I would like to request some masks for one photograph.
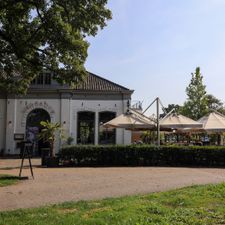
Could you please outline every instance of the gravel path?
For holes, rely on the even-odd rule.
[[[0,188],[0,209],[1,211],[42,206],[54,203],[69,201],[101,199],[109,197],[116,197],[128,195],[139,194],[162,191],[198,184],[217,183],[225,181],[225,169],[212,169],[188,168],[136,167],[129,168],[56,168],[52,169],[48,168],[34,168],[35,179],[24,180],[13,186],[3,187]],[[18,175],[19,170],[18,168],[10,169],[5,169],[3,168],[10,164],[10,167],[19,167],[19,160],[14,160],[10,161],[0,160],[0,174],[7,174]],[[30,171],[27,169],[23,169],[23,175],[30,175]],[[38,165],[40,161],[34,160],[35,164]]]

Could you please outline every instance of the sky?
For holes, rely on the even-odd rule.
[[[186,95],[185,90],[190,81],[192,72],[194,72],[196,67],[200,67],[208,93],[213,95],[225,102],[225,0],[113,0],[108,0],[108,8],[112,11],[113,19],[109,21],[107,26],[94,37],[87,38],[90,44],[87,61],[85,65],[87,70],[135,91],[131,99],[143,101],[143,106],[146,107],[158,96],[166,107],[169,104],[183,104],[186,99]]]

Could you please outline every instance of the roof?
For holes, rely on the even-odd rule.
[[[133,90],[131,90],[125,87],[108,80],[95,74],[88,72],[87,71],[87,76],[83,82],[81,82],[74,87],[76,88],[70,88],[68,84],[62,85],[57,82],[53,80],[51,84],[43,84],[39,85],[33,83],[29,89],[29,92],[50,92],[59,91],[79,92],[84,93],[82,92],[89,93],[93,93],[91,92],[99,93],[103,93],[101,92],[108,93],[113,93],[117,94],[118,93],[127,94],[129,95],[133,93]]]
[[[181,128],[202,128],[202,124],[199,122],[193,120],[187,117],[180,114],[173,113],[169,115],[168,115],[161,120],[160,122],[160,126],[163,127],[178,129]]]
[[[150,119],[144,115],[134,110],[130,110],[120,115],[104,124],[102,125],[107,128],[113,127],[111,128],[124,128],[129,130],[146,129],[151,129],[155,127],[155,122],[154,122]]]
[[[224,132],[225,130],[225,116],[215,111],[215,112],[210,113],[210,114],[199,119],[198,122],[202,123],[203,124],[203,128],[207,131],[220,132],[218,131]]]
[[[75,90],[88,91],[105,91],[120,92],[124,92],[130,91],[128,92],[133,92],[133,91],[125,87],[108,80],[97,75],[92,73],[88,72],[88,75],[86,79],[82,83],[78,84],[75,88]]]

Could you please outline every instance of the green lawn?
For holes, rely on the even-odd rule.
[[[81,224],[99,225],[104,224],[138,225],[143,224],[150,224],[155,225],[160,224],[167,225],[181,225],[208,224],[212,225],[221,224],[219,225],[225,224],[225,182],[224,184],[201,186],[195,186],[167,192],[144,195],[119,198],[102,200],[103,201],[95,201],[72,203],[68,203],[47,207],[9,212],[4,212],[0,213],[0,224],[15,225],[19,224],[23,225],[42,224],[54,225],[58,224],[62,225]]]
[[[19,180],[19,178],[15,176],[8,175],[2,174],[0,174],[0,187],[11,185],[16,184]]]

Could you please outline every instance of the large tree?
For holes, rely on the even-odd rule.
[[[106,26],[107,20],[111,18],[111,12],[106,8],[107,0],[0,0],[0,91],[11,93],[25,93],[31,81],[43,70],[47,70],[52,71],[56,80],[61,83],[67,83],[72,86],[84,78],[86,74],[84,64],[87,57],[87,50],[89,45],[86,39],[87,36],[95,36],[100,28]]]
[[[200,118],[205,115],[208,111],[207,99],[206,92],[206,87],[203,83],[203,77],[200,71],[200,69],[201,68],[197,67],[194,73],[191,74],[192,76],[190,83],[186,89],[187,97],[187,99],[185,103],[184,104],[182,111],[183,114],[191,118],[196,120]]]

